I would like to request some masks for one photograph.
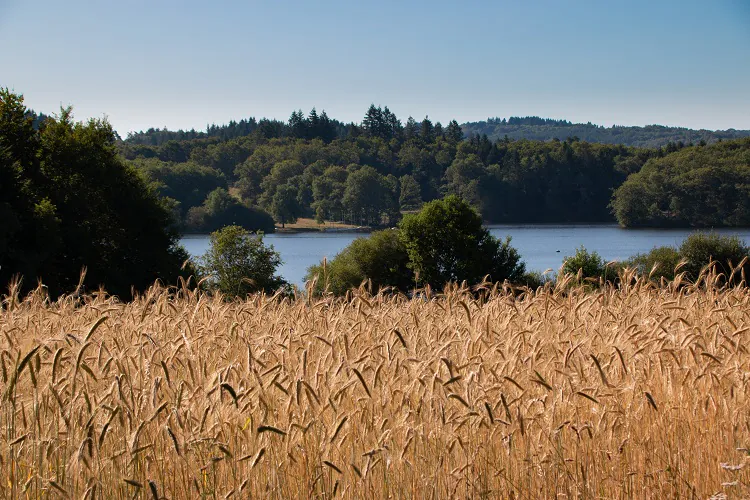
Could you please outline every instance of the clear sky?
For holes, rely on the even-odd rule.
[[[0,0],[0,84],[24,94],[28,107],[49,113],[71,104],[78,119],[106,116],[120,133],[152,127],[204,129],[207,123],[223,123],[251,116],[286,119],[294,109],[326,111],[332,118],[360,122],[369,104],[386,105],[401,118],[429,116],[435,122],[482,120],[489,116],[534,115],[602,124],[640,125],[654,123],[711,129],[750,128],[750,0],[674,0],[374,1],[318,1],[68,0]]]

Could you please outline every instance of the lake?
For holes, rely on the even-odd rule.
[[[557,270],[562,264],[564,257],[573,255],[578,247],[582,245],[588,250],[598,252],[606,261],[626,259],[638,253],[647,252],[656,246],[679,245],[692,230],[686,229],[623,229],[615,225],[493,225],[488,227],[493,235],[500,238],[511,235],[512,245],[519,251],[529,270],[543,271],[547,269]],[[366,234],[333,232],[329,233],[306,233],[282,233],[265,235],[264,242],[272,245],[280,254],[283,262],[279,269],[280,275],[291,283],[303,286],[307,267],[318,263],[325,257],[330,260],[357,237],[366,237]],[[186,235],[180,241],[192,256],[201,256],[209,247],[208,235]],[[736,235],[750,243],[750,228],[736,229],[720,229],[715,232],[724,235]]]

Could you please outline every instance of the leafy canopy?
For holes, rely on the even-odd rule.
[[[435,200],[425,205],[418,213],[405,216],[400,225],[401,236],[410,261],[410,266],[416,274],[419,282],[440,288],[449,281],[466,281],[473,284],[480,282],[487,274],[492,281],[517,280],[523,275],[525,268],[517,251],[510,246],[510,237],[502,242],[491,235],[487,229],[483,227],[481,217],[467,202],[455,195],[451,195],[441,200]]]
[[[210,234],[210,248],[200,260],[200,272],[206,276],[208,288],[220,292],[230,298],[243,298],[248,294],[261,291],[270,293],[276,291],[287,283],[275,273],[281,262],[280,254],[275,251],[272,245],[266,246],[263,242],[263,233],[254,234],[238,226],[228,226]]]
[[[605,276],[606,266],[602,257],[595,251],[589,252],[582,246],[578,248],[573,256],[565,256],[562,271],[567,274],[577,275],[580,271],[582,278],[597,278]]]
[[[109,293],[129,298],[132,288],[143,291],[157,279],[171,284],[185,272],[180,269],[188,254],[177,244],[178,236],[174,230],[172,212],[137,171],[122,160],[114,146],[115,133],[105,120],[91,120],[85,123],[74,123],[70,108],[63,109],[59,117],[46,119],[39,128],[32,127],[32,118],[23,104],[23,97],[0,88],[0,214],[4,218],[0,232],[0,284],[7,284],[13,275],[20,274],[28,287],[43,279],[53,297],[77,287],[82,268],[88,268],[84,285],[93,289],[103,284]]]
[[[750,139],[723,142],[708,146],[687,147],[663,157],[649,160],[638,173],[634,173],[614,192],[611,207],[619,223],[626,227],[652,226],[705,227],[737,226],[744,227],[750,225]]]
[[[358,238],[327,263],[313,266],[308,270],[306,281],[317,279],[315,292],[329,291],[337,295],[344,295],[346,291],[359,286],[370,279],[373,293],[385,287],[393,287],[406,292],[414,283],[413,274],[408,265],[409,259],[397,229],[387,229],[373,233],[368,237]]]

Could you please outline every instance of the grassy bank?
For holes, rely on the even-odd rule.
[[[283,233],[313,232],[324,231],[354,231],[358,229],[358,226],[353,225],[340,222],[326,221],[323,223],[318,223],[315,219],[309,218],[300,218],[294,223],[286,223],[283,228],[281,224],[276,223],[276,232]]]
[[[750,331],[750,291],[744,288],[722,291],[659,288],[640,282],[620,290],[606,288],[594,292],[550,290],[518,297],[499,291],[479,300],[459,290],[431,300],[360,295],[351,300],[290,301],[261,296],[233,304],[183,291],[176,296],[155,288],[141,299],[126,304],[101,297],[68,298],[50,305],[39,294],[24,301],[8,299],[0,316],[3,403],[0,418],[0,488],[2,497],[57,495],[111,498],[202,498],[265,498],[510,497],[519,498],[588,497],[627,498],[706,497],[723,491],[731,497],[750,495],[747,448],[750,444],[750,354],[746,347]]]

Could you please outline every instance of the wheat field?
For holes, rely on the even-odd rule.
[[[641,279],[615,288],[577,288],[558,282],[557,288],[524,293],[501,288],[468,291],[458,287],[412,299],[356,291],[347,300],[255,296],[232,302],[186,290],[155,288],[129,304],[102,295],[70,296],[51,303],[40,289],[26,298],[6,295],[1,312],[2,408],[0,415],[0,495],[4,498],[74,497],[79,498],[733,498],[750,497],[750,352],[750,293],[747,288],[721,289],[710,286],[655,286]]]

